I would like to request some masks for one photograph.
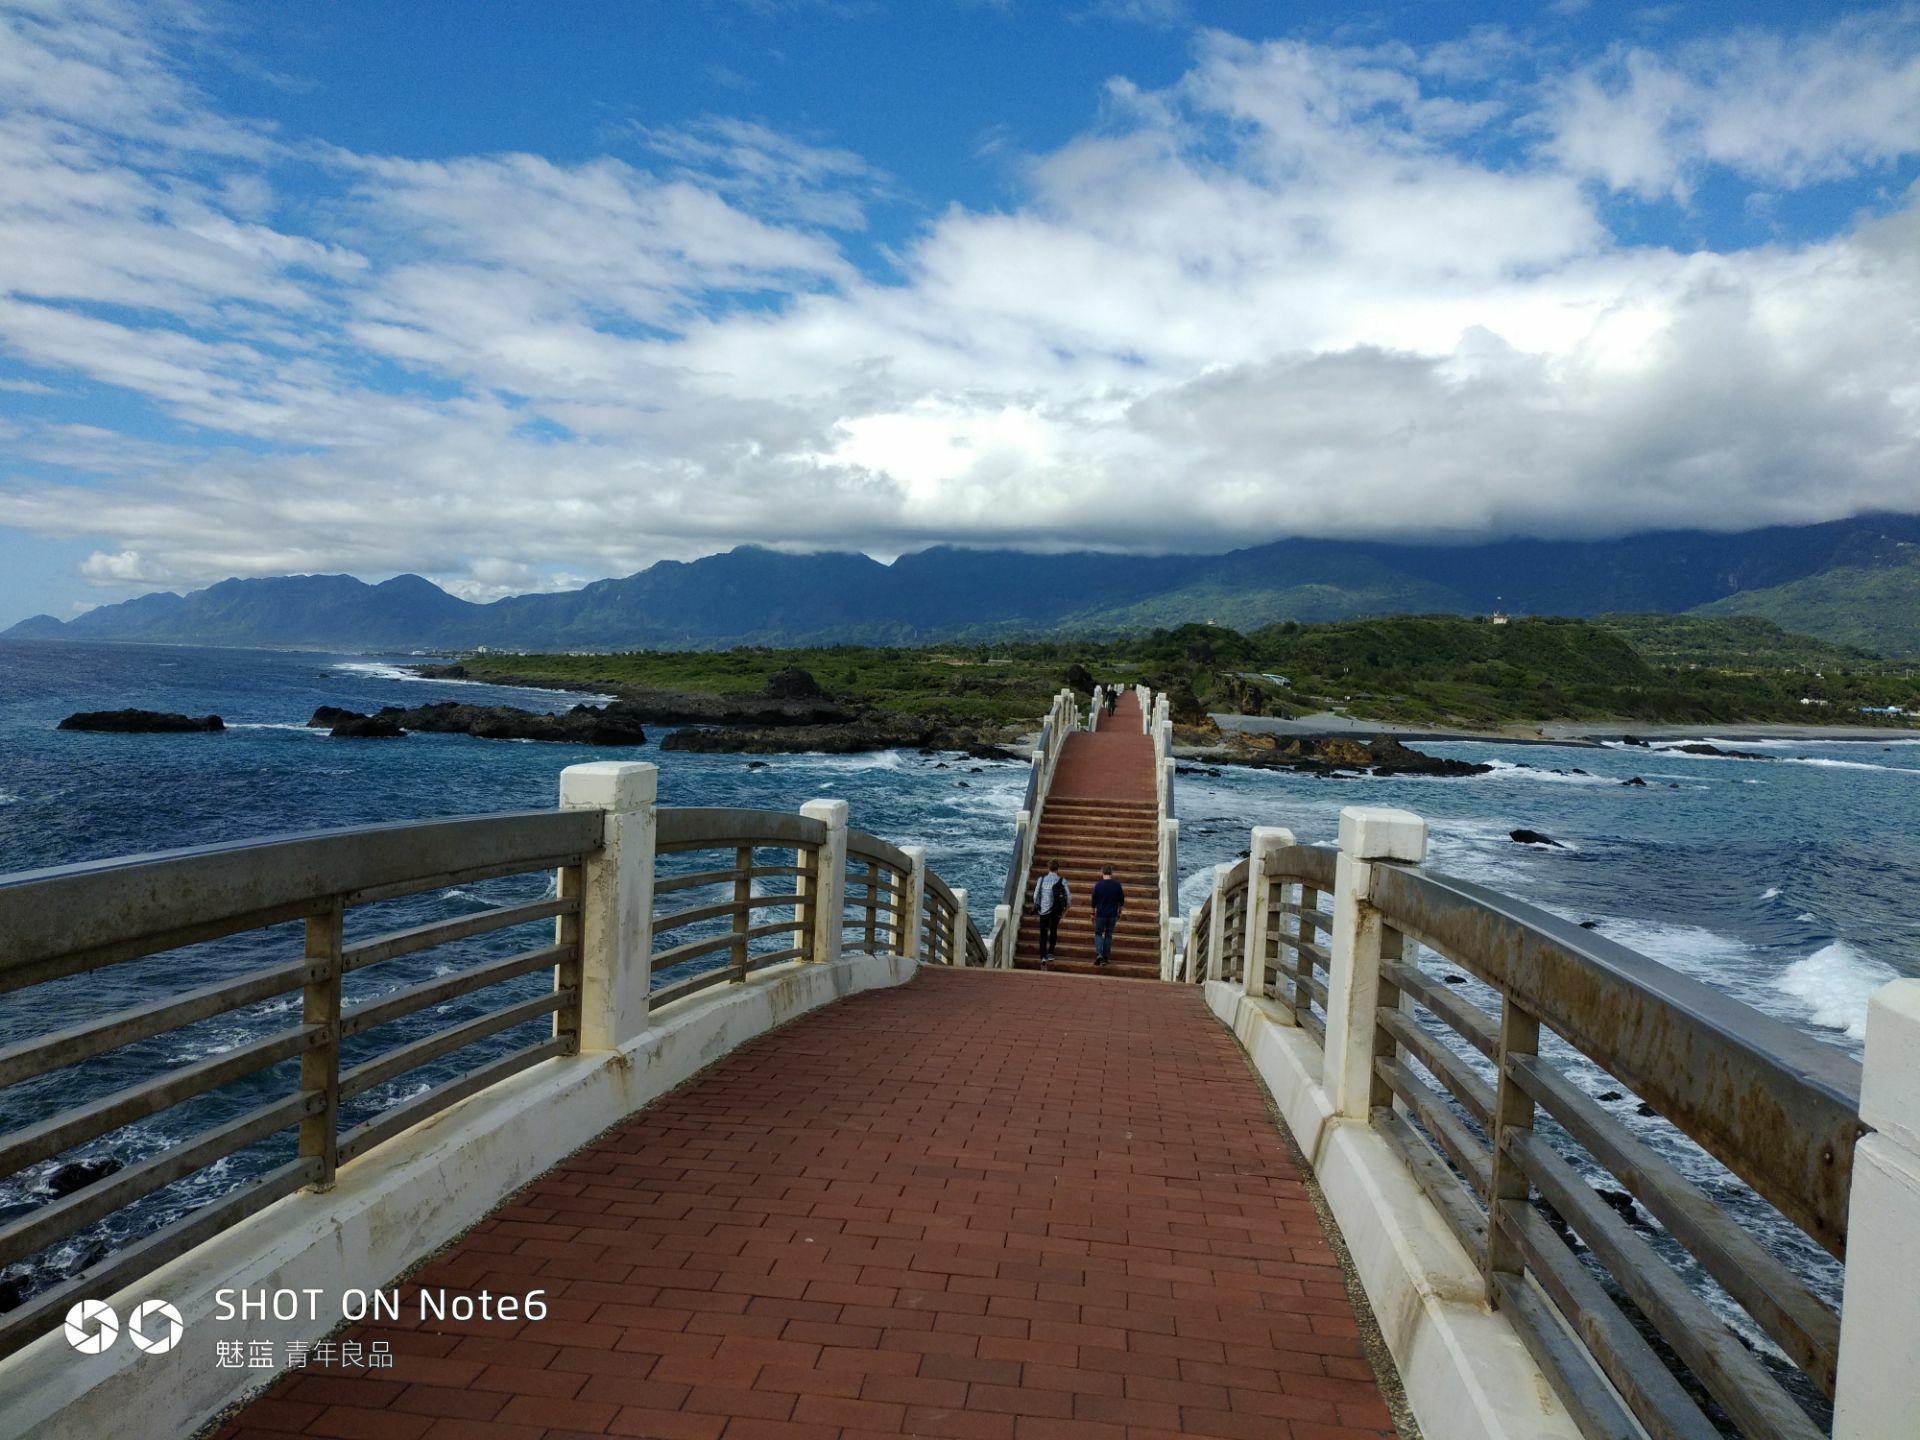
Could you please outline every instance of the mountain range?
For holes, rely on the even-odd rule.
[[[883,564],[859,553],[791,554],[746,546],[690,562],[667,561],[577,590],[470,603],[413,574],[370,585],[346,574],[230,579],[186,595],[161,592],[94,609],[66,622],[38,615],[3,632],[14,639],[72,639],[380,651],[488,647],[527,650],[705,649],[744,644],[914,643],[1045,631],[1116,632],[1208,620],[1242,630],[1279,620],[1323,620],[1375,614],[1511,612],[1581,616],[1631,612],[1751,613],[1798,631],[1896,656],[1920,656],[1920,515],[1873,514],[1816,525],[1737,532],[1660,531],[1604,540],[1512,540],[1453,547],[1294,538],[1220,555],[1128,556],[1088,552],[1057,554],[938,547]]]

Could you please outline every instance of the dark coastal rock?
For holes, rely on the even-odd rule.
[[[1620,742],[1625,745],[1640,748],[1650,748],[1650,742],[1642,738],[1631,735],[1623,735]]]
[[[1364,742],[1348,736],[1296,736],[1258,735],[1242,732],[1234,734],[1226,751],[1208,756],[1225,763],[1303,771],[1327,777],[1351,778],[1355,773],[1382,776],[1466,777],[1490,773],[1492,766],[1435,756],[1408,747],[1392,736],[1381,735]]]
[[[1599,926],[1599,922],[1592,920],[1584,920],[1578,924],[1583,930],[1598,930]]]
[[[1567,848],[1562,844],[1541,832],[1522,828],[1510,832],[1510,839],[1516,843],[1554,848]]]
[[[1621,1091],[1611,1089],[1599,1093],[1595,1098],[1602,1102],[1617,1102],[1623,1098]]]
[[[1705,742],[1691,742],[1669,747],[1679,753],[1716,758],[1734,758],[1746,760],[1769,760],[1775,757],[1759,753],[1724,749]]]
[[[746,768],[750,771],[767,769],[770,768],[770,762],[759,760],[755,760],[747,763]]]
[[[1067,686],[1082,694],[1091,695],[1096,685],[1095,678],[1085,665],[1077,662],[1066,671],[1065,679]]]
[[[1469,982],[1465,975],[1454,973],[1448,973],[1443,976],[1443,983],[1451,985],[1463,985]]]
[[[1646,788],[1647,782],[1641,777],[1635,776],[1620,782],[1622,786],[1629,787]]]
[[[187,733],[224,731],[225,725],[220,715],[192,717],[183,714],[135,709],[122,709],[113,711],[79,712],[64,718],[56,727],[61,730],[113,733]]]
[[[1601,1188],[1596,1190],[1599,1199],[1631,1224],[1645,1229],[1646,1222],[1631,1195],[1626,1192],[1609,1188]]]
[[[563,714],[541,714],[505,706],[478,706],[446,701],[415,707],[386,707],[370,717],[332,707],[320,707],[308,723],[314,727],[326,726],[333,735],[349,738],[390,738],[409,731],[449,734],[465,734],[484,739],[516,739],[597,745],[641,745],[647,740],[639,718],[618,703],[605,706],[576,705]]]
[[[772,697],[782,699],[811,699],[826,698],[826,693],[807,669],[796,666],[789,666],[778,671],[768,678],[766,693]]]
[[[810,753],[849,754],[898,749],[963,749],[976,738],[969,732],[956,732],[933,718],[877,710],[846,723],[814,726],[685,728],[666,736],[660,744],[663,750],[703,753],[745,753],[778,754]]]
[[[66,1162],[56,1167],[42,1182],[45,1192],[55,1198],[64,1197],[117,1172],[123,1168],[121,1162],[108,1157],[97,1157]]]
[[[1636,1107],[1636,1114],[1643,1118],[1650,1118],[1656,1116],[1658,1112],[1649,1104],[1645,1102],[1640,1102]]]
[[[803,668],[789,667],[770,678],[768,691],[758,694],[723,694],[608,685],[601,682],[543,680],[539,683],[557,689],[617,694],[613,707],[639,724],[756,726],[823,725],[854,720],[857,710],[832,700]],[[489,671],[484,664],[424,665],[409,667],[424,678],[473,679],[509,685],[528,683],[525,678],[508,671]],[[811,692],[786,695],[772,693],[775,682],[785,688]]]
[[[965,753],[971,759],[1010,762],[1022,761],[1022,757],[1003,747],[995,744],[976,742],[963,747]]]
[[[333,726],[329,733],[332,738],[372,739],[404,738],[408,733],[406,729],[385,714],[370,716],[359,716],[341,721]]]
[[[1221,771],[1215,768],[1195,766],[1176,766],[1176,775],[1185,776],[1198,776],[1216,778],[1220,777]]]

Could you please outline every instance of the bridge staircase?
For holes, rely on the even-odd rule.
[[[1021,891],[1025,903],[1051,860],[1058,860],[1074,900],[1060,927],[1053,971],[1144,979],[1161,979],[1160,809],[1155,793],[1155,741],[1144,729],[1140,696],[1130,690],[1120,695],[1111,715],[1096,705],[1093,729],[1068,734],[1056,763]],[[1127,899],[1116,929],[1109,966],[1095,967],[1091,892],[1105,865],[1112,865]],[[1017,969],[1039,969],[1039,920],[1024,905],[1013,962]]]

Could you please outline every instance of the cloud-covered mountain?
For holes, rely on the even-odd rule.
[[[184,596],[163,592],[95,610],[64,624],[39,615],[5,633],[16,637],[383,650],[485,646],[525,649],[709,648],[745,643],[909,643],[957,636],[1053,630],[1135,629],[1209,619],[1241,629],[1284,619],[1315,620],[1363,614],[1490,611],[1582,615],[1627,611],[1752,610],[1808,633],[1859,643],[1870,618],[1880,645],[1896,653],[1920,653],[1920,617],[1899,613],[1910,587],[1886,581],[1912,570],[1920,517],[1880,515],[1805,527],[1778,527],[1741,533],[1661,532],[1603,541],[1510,541],[1461,548],[1294,539],[1216,556],[1137,557],[1087,552],[1054,555],[941,547],[882,564],[858,553],[796,555],[743,547],[688,563],[667,562],[570,592],[521,595],[482,605],[462,600],[411,574],[373,585],[342,575],[233,579]],[[1853,593],[1883,595],[1877,615],[1865,617],[1846,598]]]

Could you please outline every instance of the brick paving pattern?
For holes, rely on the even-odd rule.
[[[926,970],[910,986],[841,1001],[748,1045],[589,1146],[514,1197],[410,1281],[403,1316],[414,1316],[413,1285],[516,1294],[544,1286],[552,1308],[546,1321],[352,1327],[342,1339],[392,1344],[392,1371],[293,1371],[218,1433],[227,1440],[296,1435],[372,1440],[532,1440],[602,1434],[680,1440],[854,1440],[903,1435],[979,1440],[1351,1440],[1392,1435],[1333,1254],[1241,1054],[1188,987],[1095,983],[1064,976]]]

